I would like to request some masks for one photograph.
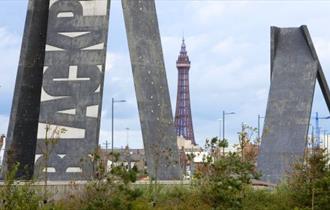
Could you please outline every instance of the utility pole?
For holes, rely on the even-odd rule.
[[[126,143],[127,152],[127,156],[128,170],[131,170],[131,158],[130,154],[129,141],[129,128],[126,128],[126,141],[127,145]]]
[[[223,128],[222,132],[223,136],[223,140],[225,140],[225,111],[223,111],[222,115],[223,119],[222,122]]]
[[[111,126],[111,152],[113,156],[114,144],[114,98],[112,98],[112,111]]]
[[[112,136],[111,141],[112,145],[111,149],[112,155],[114,151],[114,104],[117,103],[122,103],[127,101],[125,100],[115,100],[113,97],[112,99],[112,114],[111,123],[112,121],[111,126],[111,138]]]
[[[108,147],[109,143],[107,139],[106,142],[104,144],[106,148],[106,153],[108,151]]]
[[[261,141],[261,133],[260,131],[261,127],[261,119],[265,117],[260,116],[260,114],[258,114],[258,145]]]
[[[327,142],[326,145],[326,152],[328,158],[329,156],[329,143],[328,139],[329,141],[328,137],[329,133],[327,133],[326,142]]]
[[[324,150],[326,147],[326,139],[327,133],[326,135],[327,130],[322,130],[324,131],[323,140],[323,146]]]
[[[128,147],[129,145],[129,132],[130,128],[126,128],[126,141]]]
[[[228,113],[223,110],[222,115],[223,121],[222,119],[223,127],[223,132],[222,130],[223,136],[223,140],[225,140],[225,116],[228,115],[232,115],[236,113],[234,112],[228,112]]]
[[[222,120],[220,119],[218,119],[219,123],[219,140],[221,137],[221,126],[222,122],[221,124]]]

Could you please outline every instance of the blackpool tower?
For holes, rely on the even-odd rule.
[[[175,123],[177,136],[182,136],[187,140],[191,140],[192,144],[196,145],[193,128],[191,109],[190,102],[189,79],[189,72],[191,63],[187,54],[185,42],[183,38],[180,54],[176,63],[178,71],[178,79],[177,98],[175,118]]]

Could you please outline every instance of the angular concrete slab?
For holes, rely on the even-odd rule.
[[[11,170],[17,162],[20,163],[16,176],[17,179],[31,179],[33,175],[36,143],[40,102],[41,89],[43,74],[43,68],[45,53],[45,48],[47,27],[49,0],[29,0],[21,51],[19,63],[11,112],[7,137],[6,149],[3,174],[5,174],[7,170]]]
[[[141,0],[137,1],[127,0],[122,0],[127,35],[135,87],[145,150],[146,154],[148,168],[148,172],[151,177],[157,177],[162,180],[167,180],[180,179],[181,171],[179,164],[179,158],[169,93],[164,63],[160,36],[154,0]]]
[[[308,30],[306,26],[302,26],[298,28],[283,28],[271,27],[271,84],[268,101],[260,151],[258,159],[258,170],[263,173],[262,180],[278,183],[284,178],[286,173],[290,170],[291,165],[296,161],[300,161],[303,156],[305,145],[308,135],[309,124],[316,81],[316,78],[319,78],[320,86],[329,106],[329,94],[328,86],[326,82]]]
[[[43,79],[40,109],[35,175],[42,178],[46,165],[48,169],[48,179],[53,180],[85,180],[91,178],[93,170],[90,155],[98,147],[99,131],[106,55],[110,0],[91,0],[87,1],[69,0],[61,0],[57,1],[51,0],[49,8],[49,16]],[[53,129],[66,129],[65,133],[60,134],[58,141],[54,144],[46,147],[45,139],[52,137]],[[49,132],[45,133],[46,125],[51,125]],[[50,152],[48,163],[45,155]]]

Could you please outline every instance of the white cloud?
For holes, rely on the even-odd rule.
[[[190,6],[193,11],[194,9],[196,13],[200,22],[200,23],[205,24],[209,22],[209,20],[222,15],[225,9],[225,5],[223,4],[219,4],[219,2],[210,2],[204,3],[206,2],[193,1]]]
[[[1,48],[3,49],[9,47],[16,46],[20,41],[19,36],[10,32],[4,27],[0,27],[0,50]]]
[[[228,56],[234,53],[235,54],[241,54],[249,50],[255,46],[251,43],[245,42],[243,42],[239,40],[235,40],[234,37],[230,36],[220,40],[212,49],[213,52],[216,53]]]
[[[120,65],[124,60],[125,60],[123,55],[119,53],[109,52],[107,52],[106,65],[106,71],[109,72],[113,70],[114,66]]]
[[[237,14],[239,15],[242,11],[247,10],[246,6],[249,6],[249,2],[239,1],[189,1],[191,2],[187,2],[186,6],[185,11],[189,12],[189,16],[193,18],[199,26],[203,26],[214,27],[216,28],[221,26],[214,24],[224,19],[229,22],[233,22],[231,20],[225,19],[227,14],[232,15]]]

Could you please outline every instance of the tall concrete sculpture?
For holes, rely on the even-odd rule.
[[[29,170],[25,178],[29,179],[34,175],[47,174],[47,178],[51,180],[83,180],[91,178],[93,170],[92,155],[98,144],[107,41],[110,0],[30,0],[25,34],[23,43],[21,61],[16,83],[15,94],[8,135],[7,153],[9,166],[13,167],[16,162],[21,162],[21,167],[17,176],[21,178],[26,166]],[[180,179],[179,159],[171,108],[154,0],[127,1],[123,0],[123,5],[137,98],[144,143],[146,152],[149,174],[160,179]],[[55,134],[61,129],[66,129],[62,134]]]
[[[179,158],[170,100],[166,74],[165,69],[159,30],[154,0],[141,0],[137,1],[127,0],[122,0],[127,35],[135,86],[143,137],[144,145],[147,161],[149,175],[165,180],[174,179],[180,179],[180,171]]]
[[[30,179],[33,175],[38,123],[38,115],[39,117],[41,87],[43,74],[43,68],[45,53],[45,48],[47,27],[49,0],[29,0],[21,51],[15,87],[15,91],[13,99],[7,138],[4,166],[3,171],[12,170],[18,161],[20,164],[17,171],[16,177],[19,179]]]
[[[39,120],[38,134],[36,170],[35,172],[46,171],[45,166],[48,166],[49,179],[54,180],[61,180],[84,179],[89,178],[92,174],[92,165],[89,156],[97,148],[98,144],[105,64],[106,57],[109,11],[110,3],[106,0],[75,1],[69,0],[61,0],[59,1],[51,1],[49,9],[49,16],[43,79]],[[65,133],[60,134],[59,139],[53,146],[52,150],[48,156],[44,154],[47,150],[45,140],[51,137],[52,129],[65,128]],[[50,132],[46,134],[46,125],[50,125]],[[48,160],[48,164],[45,164],[45,156]]]
[[[258,169],[263,173],[262,179],[269,182],[277,183],[285,177],[285,173],[289,171],[292,164],[296,161],[300,161],[303,156],[306,142],[308,135],[309,124],[316,81],[317,77],[328,106],[330,109],[330,98],[329,89],[306,25],[298,28],[283,28],[271,27],[271,83],[266,113],[261,146],[257,164]]]

